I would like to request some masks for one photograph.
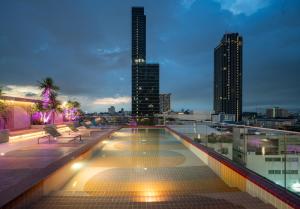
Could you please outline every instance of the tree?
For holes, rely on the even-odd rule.
[[[56,99],[57,93],[60,89],[59,87],[55,85],[53,79],[49,77],[48,77],[39,82],[39,87],[42,91],[41,95],[43,103],[43,108],[48,109],[51,104],[52,103],[56,101],[52,100],[50,99]]]
[[[55,115],[56,113],[60,113],[64,111],[62,110],[61,106],[61,102],[57,99],[57,95],[58,96],[56,92],[52,92],[54,93],[50,94],[50,106],[49,108],[52,113],[52,122],[54,125],[55,119]]]
[[[69,100],[64,106],[64,114],[65,118],[69,121],[71,120],[73,121],[77,119],[82,115],[82,111],[80,110],[80,106],[81,106],[79,102],[75,101],[73,101]]]
[[[58,93],[58,92],[60,89],[59,87],[55,85],[53,79],[49,77],[46,78],[39,82],[39,87],[42,91],[41,95],[42,99],[42,106],[41,111],[42,115],[42,119],[44,123],[48,123],[50,119],[51,115],[52,117],[52,123],[54,123],[55,116],[55,112],[56,113],[61,111],[60,105],[61,107],[61,102],[57,99]]]

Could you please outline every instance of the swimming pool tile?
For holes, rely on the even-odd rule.
[[[137,133],[129,129],[123,129],[113,135],[112,140],[107,143],[104,147],[96,146],[93,152],[93,157],[88,160],[85,167],[66,185],[59,191],[51,195],[44,198],[35,205],[34,208],[50,208],[49,205],[59,208],[128,208],[132,209],[145,208],[182,208],[235,209],[248,208],[247,204],[257,205],[256,209],[263,208],[269,208],[269,206],[234,188],[228,186],[210,169],[195,155],[169,133],[163,130],[157,129],[139,129]]]

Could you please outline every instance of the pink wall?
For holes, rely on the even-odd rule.
[[[13,109],[13,125],[12,129],[15,130],[26,129],[30,128],[31,124],[31,117],[29,113],[23,108],[18,106],[14,106]]]
[[[0,116],[0,130],[4,129],[4,121]]]
[[[24,108],[17,106],[13,106],[9,114],[8,121],[6,127],[8,129],[12,131],[25,129],[29,129],[31,126],[31,116]],[[55,116],[55,120],[54,122],[55,124],[59,124],[63,123],[63,116],[60,112],[58,115],[56,112]]]
[[[55,113],[55,116],[54,123],[57,124],[63,123],[63,115],[60,113]]]

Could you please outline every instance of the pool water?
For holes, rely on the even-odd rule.
[[[182,144],[180,140],[175,137],[165,129],[129,129],[125,128],[114,133],[110,139],[101,142],[92,149],[92,153],[90,157],[74,165],[74,169],[78,169],[78,173],[60,190],[44,198],[37,203],[36,207],[50,208],[55,205],[55,208],[63,208],[75,206],[83,206],[78,208],[98,207],[109,208],[130,208],[139,204],[142,208],[152,204],[169,206],[179,201],[180,203],[178,208],[186,208],[193,203],[196,208],[199,201],[203,201],[199,195],[208,193],[215,194],[227,192],[240,192],[235,188],[229,187],[220,179],[193,153]],[[221,203],[209,198],[210,204],[219,204]],[[223,205],[231,204],[224,200]],[[232,208],[228,205],[224,208]]]

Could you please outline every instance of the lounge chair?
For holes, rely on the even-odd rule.
[[[39,140],[43,138],[48,137],[48,141],[50,144],[50,139],[51,137],[56,138],[68,138],[72,139],[69,141],[76,141],[74,140],[79,139],[79,141],[82,141],[82,135],[80,134],[76,134],[68,136],[64,136],[60,133],[57,131],[56,127],[51,125],[52,126],[46,126],[45,125],[44,130],[47,134],[46,136],[40,137],[38,139],[38,143],[39,145]]]
[[[96,132],[100,130],[94,130],[86,128],[83,126],[83,128],[76,127],[74,124],[69,124],[66,126],[68,126],[70,130],[74,133],[78,132],[82,132],[87,133],[87,136],[91,136],[92,131],[93,132]],[[70,135],[70,132],[69,133]]]
[[[79,132],[80,130],[73,124],[67,124],[68,128],[73,132]],[[70,132],[69,133],[70,135]]]
[[[85,122],[80,122],[80,125],[82,125],[82,127],[80,127],[80,130],[87,131],[91,134],[93,132],[101,132],[101,129],[99,128],[92,128],[91,125]]]
[[[90,121],[86,122],[87,121],[81,121],[80,124],[81,125],[85,127],[87,129],[91,129],[92,124],[91,123]]]

